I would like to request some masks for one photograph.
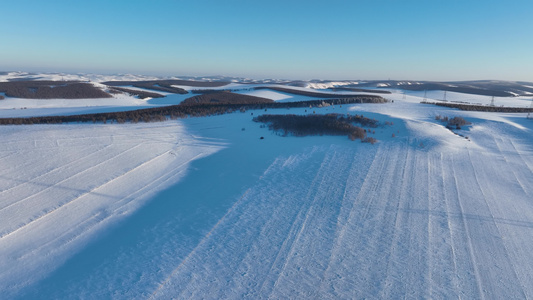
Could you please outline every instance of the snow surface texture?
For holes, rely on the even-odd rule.
[[[174,183],[186,174],[187,167],[190,162],[217,151],[222,147],[221,143],[191,137],[179,123],[171,122],[154,125],[98,126],[61,126],[1,127],[2,140],[0,152],[0,248],[0,290],[4,296],[33,280],[41,278],[58,264],[62,263],[70,254],[79,250],[105,228],[123,218],[138,208],[158,191]]]
[[[504,299],[533,298],[533,140],[533,122],[526,115],[460,111],[420,103],[424,93],[384,95],[395,103],[347,105],[312,109],[318,113],[356,113],[395,125],[376,128],[377,145],[349,141],[346,137],[280,137],[250,120],[258,111],[151,124],[108,124],[8,126],[0,127],[3,142],[0,147],[0,290],[4,298],[161,299],[240,299],[244,298],[341,299],[425,298]],[[435,115],[461,116],[474,123],[456,135],[435,120]],[[279,99],[286,94],[262,89],[262,95]],[[304,114],[303,108],[265,112]],[[447,93],[459,101],[471,99],[472,95]]]
[[[315,147],[288,157],[278,157],[263,175],[216,225],[205,238],[173,271],[154,293],[154,298],[247,298],[353,299],[370,298],[390,299],[398,297],[421,298],[512,299],[532,297],[532,265],[524,262],[533,260],[531,236],[532,232],[533,164],[531,143],[510,127],[488,124],[476,129],[473,139],[483,144],[483,148],[469,147],[467,142],[457,147],[421,146],[420,141],[431,136],[401,139],[362,149],[348,146]],[[502,130],[509,130],[516,134],[503,134]]]

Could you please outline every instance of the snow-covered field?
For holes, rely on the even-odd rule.
[[[183,125],[175,122],[170,123],[117,126],[96,125],[92,126],[81,125],[20,127],[1,127],[2,141],[0,148],[0,249],[0,290],[6,295],[15,290],[41,278],[116,222],[128,216],[161,190],[173,184],[186,175],[188,166],[192,161],[211,154],[225,147],[223,142],[191,136]]]
[[[465,112],[420,103],[424,93],[383,95],[395,103],[346,105],[313,109],[318,113],[356,113],[395,124],[376,129],[377,145],[363,144],[340,136],[280,137],[250,120],[261,111],[147,124],[92,124],[0,126],[0,289],[3,298],[166,299],[234,299],[281,298],[304,299],[419,298],[510,299],[533,298],[533,156],[533,121],[520,114]],[[435,115],[460,116],[474,123],[459,132],[469,139],[454,134],[435,119]],[[267,90],[241,91],[283,101],[288,94]],[[266,112],[304,114],[304,108]],[[472,95],[447,93],[459,101],[467,101]],[[35,107],[32,113],[60,109]],[[12,111],[31,110],[0,110],[6,117]]]

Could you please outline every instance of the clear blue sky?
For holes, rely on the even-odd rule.
[[[0,70],[48,71],[174,75],[227,75],[259,78],[380,79],[445,80],[493,79],[533,81],[533,1],[404,0],[328,1],[244,1],[162,0],[142,1],[0,0]]]

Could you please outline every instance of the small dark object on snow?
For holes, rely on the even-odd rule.
[[[260,138],[261,140],[265,138],[263,137],[262,135]]]

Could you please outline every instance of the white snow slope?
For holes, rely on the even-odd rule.
[[[158,191],[174,183],[185,175],[188,164],[192,161],[217,151],[222,147],[221,143],[190,136],[181,124],[162,123],[119,126],[87,126],[71,125],[63,126],[1,127],[2,141],[0,145],[0,249],[0,288],[4,295],[10,295],[10,291],[42,277],[66,259],[71,252],[76,252],[105,228],[123,218],[138,208]]]
[[[152,296],[159,299],[220,298],[296,298],[300,299],[423,298],[477,298],[510,299],[531,298],[533,274],[533,253],[529,250],[533,245],[533,148],[520,131],[501,124],[487,123],[475,128],[470,135],[475,144],[453,135],[442,128],[433,128],[435,135],[454,146],[433,141],[430,129],[414,137],[406,137],[381,143],[373,147],[357,147],[349,143],[315,146],[288,156],[278,156],[254,185],[250,187],[228,212],[162,282]]]
[[[0,146],[0,289],[4,298],[159,299],[256,299],[268,298],[312,299],[411,298],[518,299],[533,298],[533,169],[533,121],[522,114],[463,112],[419,103],[420,98],[393,93],[394,103],[350,105],[312,109],[319,113],[357,113],[395,124],[375,129],[379,143],[372,145],[349,141],[346,137],[280,137],[250,120],[258,111],[151,124],[108,124],[8,126],[0,127],[3,140]],[[469,137],[459,137],[435,120],[435,115],[462,116],[474,124],[458,132]],[[305,113],[303,109],[270,110],[266,113]]]

